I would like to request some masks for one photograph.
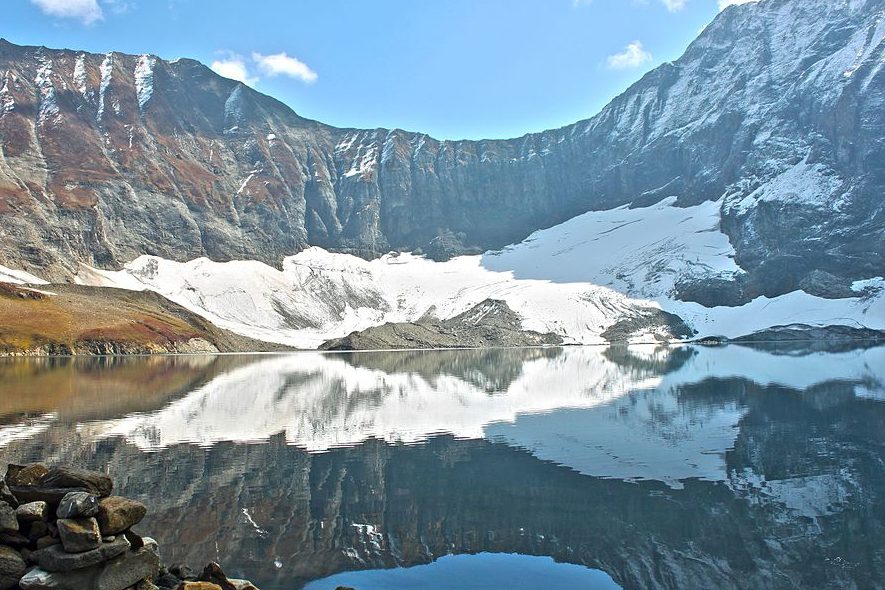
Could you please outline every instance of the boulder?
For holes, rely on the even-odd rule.
[[[95,582],[95,590],[123,590],[144,580],[155,577],[159,569],[159,556],[147,547],[135,551],[127,552],[122,556],[111,561],[104,567],[100,569]]]
[[[238,590],[260,590],[250,582],[246,580],[234,579],[228,579],[234,586]]]
[[[198,578],[196,574],[189,566],[181,564],[174,564],[169,567],[169,572],[181,580],[185,580],[196,581]]]
[[[39,521],[45,521],[48,516],[48,504],[42,501],[38,501],[19,505],[16,509],[16,516],[20,524],[23,523],[31,523]]]
[[[92,550],[98,548],[102,542],[100,531],[97,522],[95,518],[82,518],[80,519],[58,519],[57,524],[60,538],[65,551],[72,553],[78,553]]]
[[[48,572],[40,568],[33,569],[24,576],[19,584],[22,590],[126,590],[143,581],[154,577],[159,569],[159,559],[156,554],[146,548],[135,551],[129,551],[105,563],[71,572]]]
[[[137,501],[117,496],[104,498],[99,502],[97,518],[102,535],[114,535],[123,533],[137,524],[143,519],[147,511],[145,505]]]
[[[110,543],[103,543],[96,549],[78,553],[67,553],[59,544],[34,552],[31,557],[38,566],[47,572],[68,572],[93,566],[110,560],[128,551],[130,547],[129,543],[123,536]]]
[[[218,563],[212,562],[207,565],[203,570],[199,578],[202,581],[213,583],[220,587],[221,590],[237,590],[233,583],[229,580]]]
[[[30,539],[19,532],[8,532],[4,533],[0,533],[0,544],[16,547],[24,547],[30,544]]]
[[[133,549],[138,549],[145,546],[145,541],[142,537],[135,533],[130,530],[128,530],[123,533],[123,535],[127,540],[132,548]],[[101,523],[99,526],[101,527]]]
[[[0,533],[13,533],[19,531],[19,523],[16,514],[16,510],[8,503],[0,501]]]
[[[175,590],[223,590],[219,585],[208,582],[200,581],[185,581],[176,586]]]
[[[24,575],[27,566],[21,555],[16,551],[8,547],[0,546],[0,590],[9,590],[16,587],[20,578]]]
[[[40,482],[41,486],[47,488],[69,488],[88,491],[100,497],[109,496],[113,488],[113,482],[110,477],[102,473],[68,467],[52,467]]]
[[[35,463],[26,465],[15,465],[11,464],[8,466],[5,481],[10,487],[21,486],[35,486],[40,484],[43,478],[50,471],[46,466],[40,463]]]
[[[61,519],[84,518],[95,516],[99,513],[99,503],[96,496],[87,492],[70,492],[64,496],[59,505],[56,512],[57,517]]]
[[[34,544],[38,550],[46,548],[51,546],[60,544],[60,540],[56,538],[49,535],[47,535],[37,539]]]
[[[13,507],[17,507],[19,503],[17,498],[13,494],[4,479],[0,483],[0,501],[5,502]]]
[[[36,541],[37,539],[49,534],[49,523],[41,520],[39,521],[35,521],[27,524],[27,537],[32,541]]]

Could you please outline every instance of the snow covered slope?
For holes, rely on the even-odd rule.
[[[16,284],[29,284],[44,285],[49,283],[29,273],[23,271],[10,269],[4,266],[0,265],[0,282]]]
[[[524,329],[560,334],[568,343],[593,344],[606,342],[604,333],[619,322],[642,319],[651,311],[663,309],[682,318],[702,336],[740,337],[772,326],[800,323],[817,326],[839,325],[885,329],[884,280],[873,277],[857,286],[856,297],[835,300],[818,298],[799,291],[771,299],[760,297],[742,306],[710,308],[676,299],[676,284],[686,281],[732,280],[742,275],[727,237],[719,229],[719,202],[707,202],[683,209],[668,198],[650,207],[586,213],[554,228],[537,232],[523,242],[501,251],[437,262],[416,255],[392,253],[372,261],[313,247],[285,260],[281,271],[254,260],[217,263],[202,258],[184,264],[144,255],[117,272],[84,267],[76,280],[88,285],[154,290],[226,329],[255,338],[311,349],[328,340],[384,323],[417,321],[428,313],[444,320],[466,311],[488,298],[505,301],[523,320]],[[633,341],[650,341],[663,334],[652,324],[634,330]]]

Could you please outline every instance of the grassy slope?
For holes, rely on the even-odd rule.
[[[112,351],[137,353],[182,351],[195,339],[204,340],[223,352],[280,350],[286,347],[251,340],[220,329],[198,316],[154,293],[65,285],[51,285],[40,289],[52,295],[0,282],[0,353],[13,353],[41,349],[61,353],[69,351],[88,354]]]

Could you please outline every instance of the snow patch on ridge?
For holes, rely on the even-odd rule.
[[[13,96],[9,87],[10,77],[10,72],[7,71],[4,76],[3,85],[0,89],[0,116],[4,115],[13,111],[15,107],[15,101]]]
[[[97,119],[100,123],[104,116],[106,95],[108,89],[111,81],[114,61],[113,53],[108,53],[105,57],[100,66],[100,71],[101,77],[99,89],[99,101],[97,115]]]
[[[327,340],[389,322],[415,322],[429,313],[443,320],[465,312],[487,299],[502,300],[522,318],[524,329],[560,334],[567,343],[604,344],[603,333],[617,322],[661,309],[678,315],[703,336],[738,337],[779,325],[793,324],[862,326],[885,330],[885,303],[882,292],[865,291],[854,298],[830,301],[798,291],[772,299],[761,297],[740,307],[705,308],[700,304],[675,300],[674,287],[679,280],[730,279],[743,271],[733,261],[734,251],[718,227],[719,201],[681,209],[668,199],[652,207],[591,212],[550,229],[537,232],[523,242],[501,251],[437,262],[410,254],[392,253],[371,261],[314,247],[286,259],[281,271],[254,260],[217,263],[203,258],[182,264],[144,255],[117,272],[83,268],[77,280],[85,284],[155,291],[227,329],[259,339],[313,349]],[[636,336],[639,341],[653,341],[655,333]]]
[[[146,105],[150,100],[153,94],[154,69],[156,64],[156,58],[150,55],[143,55],[138,58],[134,74],[138,101],[140,112],[144,113]]]
[[[49,284],[48,282],[24,271],[16,270],[0,265],[0,282],[16,284],[28,284],[45,285]]]
[[[85,62],[86,56],[85,54],[79,54],[75,63],[74,74],[74,82],[78,91],[85,100],[90,100],[91,98],[88,88],[88,79]]]
[[[53,64],[51,60],[47,58],[40,58],[40,65],[36,72],[35,84],[39,93],[38,124],[45,124],[53,118],[58,116],[60,111],[56,99],[56,91],[52,81],[53,69]]]

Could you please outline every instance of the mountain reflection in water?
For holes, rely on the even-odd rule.
[[[166,563],[222,561],[231,575],[251,577],[262,590],[287,590],[338,572],[425,564],[447,554],[501,553],[544,556],[601,570],[624,588],[885,588],[885,349],[782,355],[739,347],[658,349],[641,347],[242,356],[11,360],[0,363],[0,445],[3,462],[67,462],[111,472],[122,494],[143,500],[152,510],[142,527],[160,541]]]

